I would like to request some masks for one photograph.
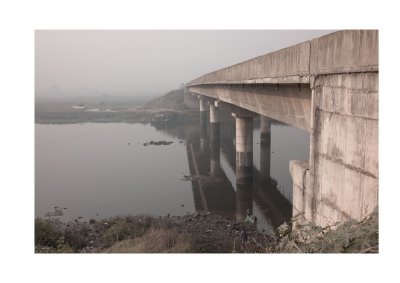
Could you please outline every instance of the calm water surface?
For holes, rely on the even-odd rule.
[[[260,129],[255,121],[253,134],[254,146],[254,181],[249,189],[237,188],[235,170],[234,119],[228,119],[221,124],[219,148],[216,160],[215,145],[210,138],[210,129],[201,128],[199,124],[183,125],[161,129],[142,124],[102,123],[59,125],[35,124],[35,217],[44,217],[47,212],[51,212],[55,206],[67,208],[61,219],[68,222],[82,216],[84,221],[91,218],[98,219],[127,214],[182,215],[201,210],[205,210],[231,218],[238,218],[239,210],[248,205],[258,219],[258,227],[270,232],[278,225],[291,216],[292,184],[288,168],[290,159],[308,159],[309,137],[308,133],[285,125],[271,124],[271,144],[270,179],[266,181],[260,179]],[[171,145],[151,146],[142,145],[152,140],[157,141],[162,140],[173,141]],[[191,181],[183,177],[193,175]]]

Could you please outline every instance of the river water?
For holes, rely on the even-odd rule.
[[[243,209],[249,209],[257,216],[259,229],[271,234],[281,224],[291,218],[292,183],[289,171],[289,159],[308,159],[309,151],[309,133],[286,125],[271,122],[270,171],[268,180],[261,178],[260,165],[261,148],[259,122],[255,121],[253,125],[254,177],[251,186],[247,188],[237,187],[235,173],[235,126],[233,118],[227,118],[221,122],[218,149],[210,138],[210,128],[201,127],[199,123],[172,125],[157,128],[150,125],[115,123],[92,123],[59,125],[35,124],[35,217],[44,217],[56,207],[62,207],[64,212],[60,219],[64,221],[72,221],[80,217],[84,220],[95,219],[102,219],[119,215],[137,214],[166,215],[182,215],[199,211],[207,211],[225,216],[229,218],[239,219]],[[151,140],[156,141],[164,140],[174,142],[168,145],[143,145]]]

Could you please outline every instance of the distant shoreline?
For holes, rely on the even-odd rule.
[[[115,111],[100,111],[96,112],[75,110],[59,112],[51,111],[35,112],[35,124],[67,124],[90,123],[142,123],[142,124],[171,122],[172,121],[176,123],[194,121],[198,118],[198,111],[189,110],[185,111],[181,111],[164,109],[151,109],[147,110]]]
[[[89,123],[141,123],[145,124],[152,123],[164,123],[169,122],[180,123],[184,121],[194,121],[198,116],[198,110],[194,110],[187,107],[184,102],[184,94],[183,89],[173,90],[162,96],[153,99],[149,101],[130,99],[115,99],[109,96],[107,100],[100,98],[93,98],[87,101],[73,102],[69,100],[63,101],[36,101],[35,106],[35,123],[40,124],[66,124]],[[77,105],[82,105],[80,109]]]

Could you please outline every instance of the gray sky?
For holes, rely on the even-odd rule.
[[[51,30],[47,31],[39,30],[35,34],[35,89],[37,96],[50,95],[66,96],[106,94],[113,95],[160,95],[206,73],[301,42],[333,32],[325,30],[297,30],[293,31],[285,30],[245,30],[239,31],[197,30],[122,30],[118,31],[110,30],[106,31],[96,30]]]

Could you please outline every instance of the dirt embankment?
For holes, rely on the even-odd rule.
[[[185,105],[184,100],[184,89],[178,89],[176,90],[172,90],[167,93],[164,95],[154,99],[137,108],[136,110],[145,110],[152,111],[150,110],[172,111],[189,111],[190,109]]]

